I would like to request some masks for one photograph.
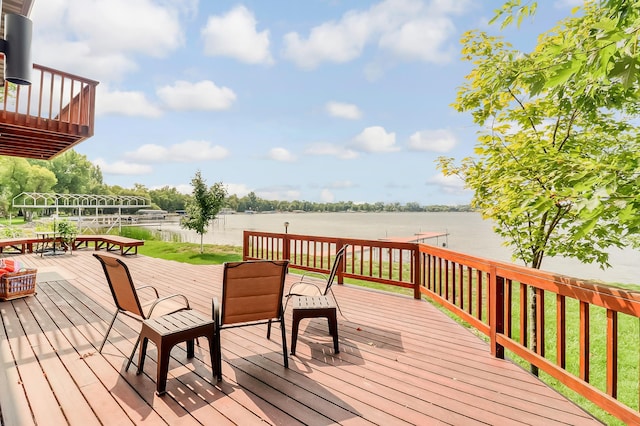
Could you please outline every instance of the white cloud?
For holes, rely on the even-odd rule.
[[[294,32],[288,33],[284,36],[285,49],[283,55],[304,69],[314,69],[323,61],[343,63],[354,59],[360,55],[369,36],[370,31],[366,22],[360,22],[357,16],[353,16],[346,22],[338,23],[332,22],[326,23],[312,29],[308,39],[304,40],[300,35]]]
[[[110,0],[106,2],[102,0],[70,0],[67,12],[68,22],[75,34],[89,43],[96,52],[123,51],[137,52],[157,57],[166,57],[174,50],[183,44],[184,40],[177,14],[174,8],[149,0]]]
[[[409,145],[409,149],[417,151],[429,151],[443,153],[447,152],[454,148],[457,142],[455,136],[450,131],[443,129],[439,129],[437,130],[425,130],[416,132],[410,136]]]
[[[182,194],[192,194],[193,190],[193,188],[191,184],[177,184],[179,185],[174,185],[177,191],[178,192]],[[171,185],[165,185],[158,187],[161,188],[165,186],[173,186]]]
[[[323,189],[320,194],[321,202],[327,203],[331,203],[335,201],[335,197],[333,193],[328,189]]]
[[[445,48],[446,43],[451,39],[455,32],[455,27],[450,19],[442,17],[424,17],[426,18],[413,20],[404,24],[398,28],[382,35],[379,42],[380,47],[389,51],[399,58],[407,61],[417,60],[434,63],[444,63],[449,62],[454,55],[454,48]]]
[[[149,0],[65,0],[35,1],[31,17],[34,22],[33,51],[34,62],[47,64],[52,67],[105,82],[119,80],[127,73],[138,70],[132,55],[141,54],[157,57],[165,57],[184,44],[184,35],[179,21],[180,13],[189,7],[188,2],[156,2]]]
[[[359,151],[372,153],[375,152],[390,152],[400,150],[395,144],[395,132],[387,133],[383,127],[379,126],[366,127],[358,136],[357,134],[352,143],[353,148]]]
[[[470,191],[464,188],[464,182],[461,178],[456,175],[445,176],[441,174],[433,176],[427,180],[426,184],[429,186],[435,186],[440,187],[443,192],[447,193],[456,194]]]
[[[324,143],[314,143],[307,147],[305,154],[316,156],[324,155],[325,156],[331,156],[336,157],[340,159],[354,159],[359,157],[359,153],[353,150],[332,144]]]
[[[429,14],[458,14],[467,12],[476,5],[475,0],[458,0],[454,1],[448,0],[431,0],[428,6],[427,10]]]
[[[123,161],[119,161],[112,163],[108,163],[100,158],[91,162],[100,168],[103,174],[118,175],[141,175],[150,174],[153,170],[151,166],[145,164],[133,163]]]
[[[283,200],[290,201],[294,200],[299,199],[301,194],[299,190],[288,186],[275,186],[273,187],[256,189],[255,192],[258,197],[268,200]]]
[[[247,195],[254,190],[252,189],[245,184],[228,183],[224,183],[224,185],[229,195],[236,195],[239,197],[243,197]]]
[[[345,13],[340,20],[325,22],[311,29],[307,38],[296,32],[287,33],[284,37],[284,56],[303,69],[313,69],[325,62],[344,63],[360,57],[367,45],[376,44],[381,48],[399,59],[441,63],[451,59],[450,48],[446,45],[455,33],[454,25],[448,15],[459,12],[461,7],[446,6],[446,2],[438,1],[428,5],[418,0],[385,0],[372,6],[367,10],[352,10]]]
[[[332,101],[326,104],[325,108],[328,114],[334,117],[342,118],[347,119],[354,120],[358,119],[362,117],[362,113],[357,105]]]
[[[292,162],[296,160],[296,157],[289,152],[286,148],[277,147],[270,150],[268,154],[268,158],[276,161],[283,162]]]
[[[253,13],[244,6],[237,6],[223,16],[210,16],[207,23],[201,32],[205,45],[205,54],[212,56],[228,56],[243,62],[253,64],[270,64],[274,62],[269,50],[269,30],[258,32],[256,28],[257,22]]]
[[[157,117],[162,115],[162,110],[148,100],[143,92],[135,91],[114,91],[110,92],[106,86],[98,86],[96,98],[96,115],[104,115],[115,114],[128,116]]]
[[[196,83],[192,83],[184,81],[178,81],[172,86],[166,86],[159,88],[156,92],[159,98],[170,108],[176,110],[224,110],[230,108],[232,104],[236,99],[235,93],[230,89],[226,87],[219,87],[209,80],[205,80]]]
[[[147,163],[176,162],[186,163],[191,162],[220,160],[226,158],[229,153],[226,148],[219,146],[213,146],[209,141],[195,141],[191,140],[166,147],[154,144],[147,144],[143,145],[134,151],[125,153],[126,159]]]

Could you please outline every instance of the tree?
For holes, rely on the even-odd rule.
[[[572,257],[584,262],[608,266],[608,248],[626,246],[637,231],[640,220],[635,213],[640,205],[638,191],[640,158],[637,127],[632,122],[638,115],[637,97],[638,81],[616,72],[608,62],[596,66],[587,56],[594,51],[606,58],[612,48],[599,45],[597,28],[610,27],[608,19],[618,12],[587,3],[583,15],[562,21],[553,29],[539,38],[538,44],[531,53],[518,52],[500,38],[476,31],[467,32],[462,39],[464,59],[473,61],[474,67],[459,91],[454,106],[459,112],[470,112],[481,129],[474,156],[464,159],[457,166],[452,158],[440,158],[440,167],[445,175],[459,175],[474,192],[472,205],[496,224],[495,229],[514,250],[514,256],[532,268],[540,268],[545,255]],[[509,12],[525,10],[519,1],[509,1],[505,6]],[[532,320],[531,347],[534,351],[537,331]],[[536,301],[532,295],[531,310],[534,316]],[[564,62],[565,57],[580,60]]]
[[[11,211],[13,198],[23,192],[51,192],[53,187],[56,183],[56,178],[54,174],[45,168],[38,165],[32,165],[24,158],[0,156],[0,184],[1,208],[6,212]],[[24,215],[30,214],[31,210],[27,210]],[[27,216],[27,221],[31,218]]]
[[[531,72],[531,79],[521,81],[533,97],[544,91],[548,96],[562,99],[567,85],[572,85],[576,103],[585,113],[603,109],[617,111],[621,120],[629,120],[638,116],[640,91],[640,57],[638,53],[640,32],[640,5],[638,1],[620,0],[603,0],[598,2],[586,1],[584,6],[573,8],[574,17],[563,21],[564,28],[551,42],[539,45],[536,54],[546,62],[547,66]],[[609,173],[608,178],[600,179],[599,191],[578,207],[582,216],[595,215],[603,203],[616,203],[619,207],[615,220],[625,227],[629,234],[640,234],[640,215],[635,214],[640,208],[638,171],[640,167],[636,156],[628,156],[616,164],[623,176],[633,176],[631,181],[621,180]],[[502,19],[502,28],[515,22],[519,25],[525,17],[535,15],[537,2],[528,2],[522,6],[521,0],[512,0],[505,3],[497,12],[493,22]],[[630,146],[626,151],[630,152],[634,146]]]
[[[148,192],[152,202],[155,204],[161,209],[173,212],[177,210],[184,210],[187,201],[191,196],[178,192],[176,187],[165,186],[159,189],[151,190]]]
[[[49,161],[39,160],[31,160],[36,164],[48,169],[55,174],[57,181],[52,191],[58,193],[83,194],[93,193],[91,192],[102,184],[102,176],[99,168],[91,163],[86,156],[80,154],[73,150],[69,150]]]
[[[214,219],[223,205],[226,194],[226,190],[220,181],[207,189],[206,181],[202,178],[200,171],[197,171],[195,176],[191,182],[193,188],[192,199],[187,202],[186,209],[187,215],[181,223],[182,227],[196,231],[201,236],[200,248],[200,252],[203,253],[203,236],[207,231],[210,221]]]

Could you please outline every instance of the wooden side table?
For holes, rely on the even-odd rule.
[[[295,296],[293,303],[293,318],[292,333],[291,354],[295,355],[299,323],[302,319],[309,318],[327,318],[330,333],[333,337],[334,347],[334,352],[339,354],[338,333],[336,306],[329,296]]]
[[[163,395],[166,391],[166,383],[171,349],[177,344],[183,342],[187,342],[187,358],[194,358],[194,339],[202,336],[208,338],[212,367],[214,360],[214,320],[190,309],[176,312],[156,318],[148,319],[143,321],[140,337],[141,341],[137,374],[142,374],[148,340],[152,340],[155,344],[158,352],[157,369],[157,395]]]

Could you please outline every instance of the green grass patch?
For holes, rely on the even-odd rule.
[[[145,240],[145,244],[139,248],[138,252],[143,255],[197,265],[212,264],[221,264],[225,262],[238,261],[242,261],[242,248],[237,246],[203,245],[203,253],[200,253],[200,244],[186,243],[166,242],[150,240]]]
[[[20,217],[14,217],[9,220],[9,218],[3,218],[5,217],[0,218],[0,225],[9,226],[17,226],[24,225],[25,223],[24,219],[21,215]]]

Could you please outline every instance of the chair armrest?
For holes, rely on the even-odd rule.
[[[328,281],[329,276],[326,274],[325,274],[318,272],[310,271],[301,275],[300,282],[302,282],[307,276],[311,276],[312,278],[319,277],[317,278],[322,278],[325,282]]]
[[[299,296],[312,295],[305,292],[301,290],[296,293],[296,288],[303,288],[307,289],[311,288],[317,290],[318,295],[322,294],[322,290],[319,286],[315,284],[301,279],[301,280],[291,285],[288,292],[286,296],[288,297],[295,296]],[[315,290],[309,290],[313,292]]]
[[[167,300],[174,298],[182,298],[185,303],[185,307],[178,310],[187,310],[191,309],[189,303],[188,299],[184,295],[180,294],[172,294],[167,296],[166,296],[156,299],[151,306],[147,315],[149,317],[150,317],[155,307],[160,303]]]
[[[156,298],[159,298],[159,294],[157,290],[154,286],[150,285],[142,285],[140,286],[135,288],[136,291],[148,289],[151,288],[154,293]]]

